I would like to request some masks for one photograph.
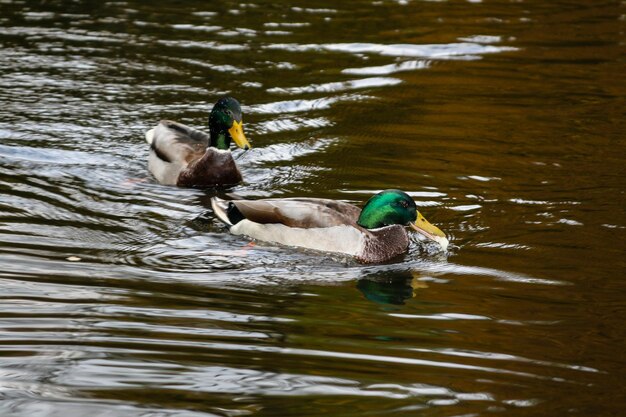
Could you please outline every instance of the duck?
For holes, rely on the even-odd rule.
[[[351,256],[361,263],[380,263],[388,261],[406,252],[409,245],[408,227],[440,245],[441,249],[446,252],[449,242],[444,233],[436,226],[428,222],[418,210],[414,201],[408,194],[401,190],[389,189],[380,192],[371,197],[361,209],[355,205],[338,200],[315,198],[272,198],[255,200],[211,198],[211,206],[218,219],[225,224],[233,235],[244,235],[257,240]]]
[[[161,120],[158,125],[146,132],[146,140],[150,146],[148,165],[149,170],[160,184],[184,187],[215,187],[236,185],[242,182],[242,176],[230,152],[231,139],[240,148],[247,150],[252,148],[243,131],[242,113],[240,104],[234,97],[224,96],[217,101],[211,110],[208,121],[210,135],[180,123],[168,120]]]

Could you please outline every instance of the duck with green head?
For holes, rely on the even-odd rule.
[[[149,169],[160,184],[188,187],[210,187],[234,185],[242,182],[242,177],[230,151],[231,140],[242,149],[249,149],[250,145],[243,132],[241,107],[237,100],[226,95],[218,100],[211,111],[208,122],[210,135],[176,122],[163,119],[157,126],[146,133],[146,140],[150,144]]]
[[[407,226],[440,245],[445,252],[449,242],[441,230],[427,221],[417,210],[415,203],[408,194],[399,190],[385,190],[371,197],[362,210],[351,204],[330,199],[300,198],[248,200],[224,200],[216,197],[211,200],[213,209],[218,218],[229,226],[230,232],[236,235],[245,235],[259,240],[329,252],[351,255],[361,262],[368,263],[384,262],[407,251],[409,240],[405,226]]]

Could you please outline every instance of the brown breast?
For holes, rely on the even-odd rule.
[[[409,243],[408,235],[404,227],[400,225],[393,225],[375,230],[369,230],[370,235],[366,238],[364,248],[362,253],[356,256],[360,262],[367,263],[379,263],[387,261],[407,251]]]
[[[242,181],[242,176],[234,161],[230,152],[221,152],[210,146],[202,157],[189,163],[188,167],[182,171],[177,180],[177,185],[183,187],[210,187],[236,185]]]

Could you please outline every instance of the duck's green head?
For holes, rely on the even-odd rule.
[[[416,231],[430,239],[440,244],[445,250],[448,244],[445,234],[437,227],[428,222],[421,213],[417,211],[416,205],[412,198],[404,192],[399,190],[385,190],[371,197],[363,208],[357,222],[361,226],[367,229],[373,229],[396,224],[409,226]]]
[[[242,122],[242,112],[239,102],[231,96],[225,96],[218,100],[211,112],[209,118],[210,140],[210,146],[225,150],[230,148],[231,140],[234,140],[237,146],[243,149],[247,149],[251,148],[250,144],[244,134]]]

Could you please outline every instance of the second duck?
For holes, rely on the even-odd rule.
[[[239,147],[247,151],[251,146],[243,132],[242,113],[239,102],[231,96],[225,96],[217,101],[209,116],[209,135],[180,123],[167,120],[163,120],[155,127],[146,133],[146,140],[150,144],[149,169],[160,184],[186,187],[212,187],[236,185],[242,181],[242,177],[230,151],[231,139]]]

